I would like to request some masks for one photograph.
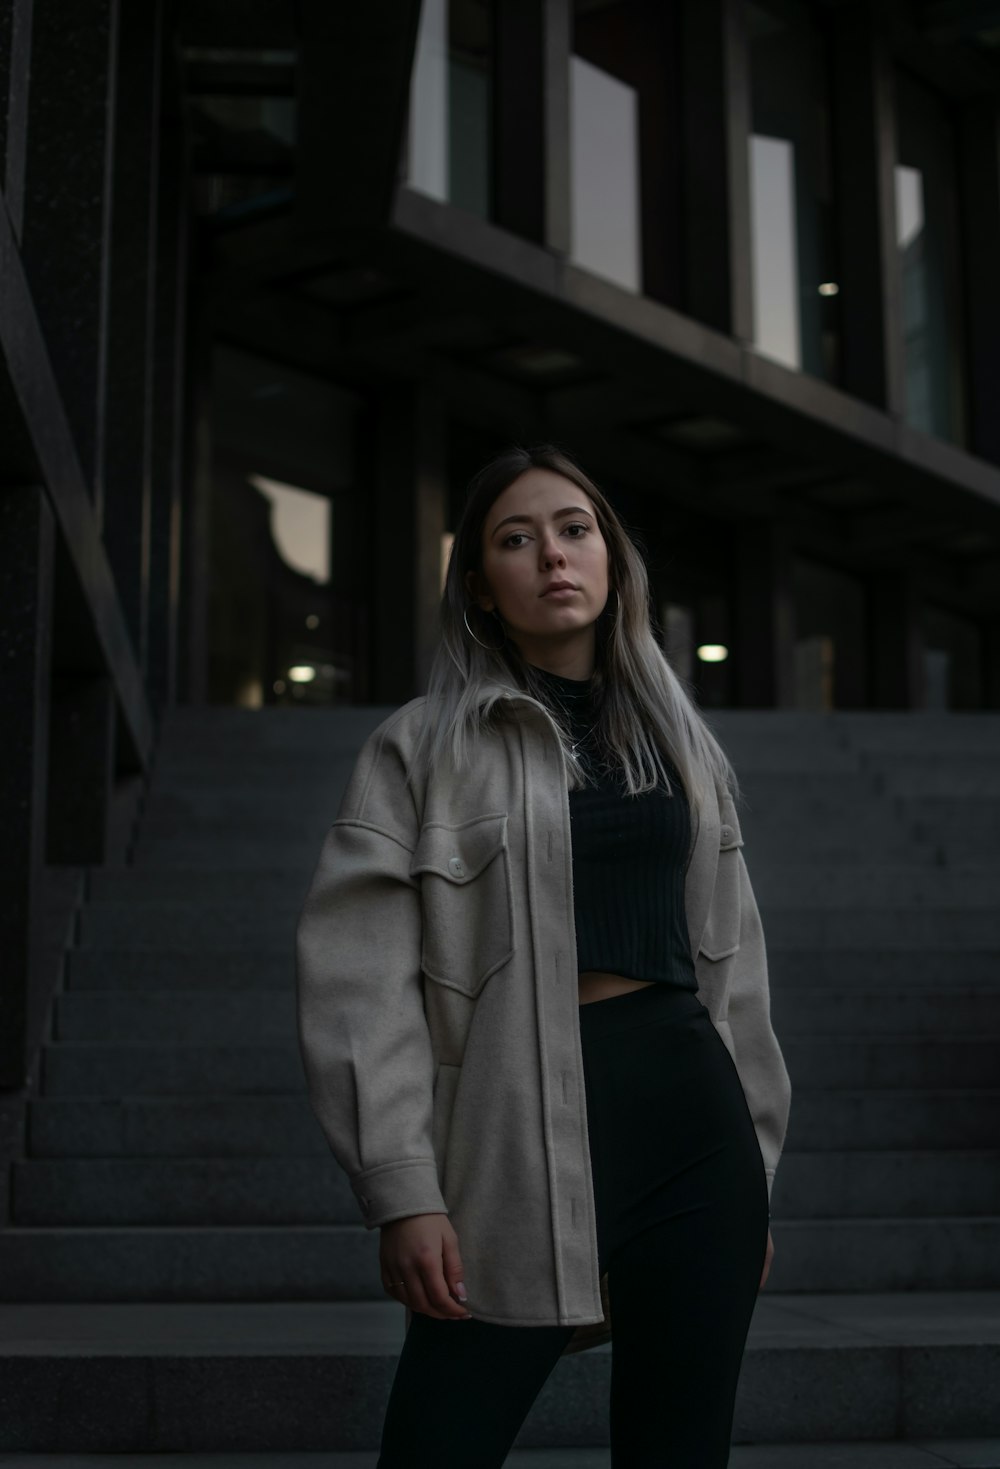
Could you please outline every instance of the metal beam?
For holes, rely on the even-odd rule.
[[[8,475],[43,481],[66,551],[81,586],[105,669],[111,677],[135,762],[147,767],[153,742],[150,714],[139,669],[92,504],[89,499],[66,414],[31,297],[5,203],[0,192],[0,403],[4,409],[0,421],[5,437],[5,463]]]
[[[420,14],[419,0],[367,0],[363,6],[316,0],[298,0],[301,63],[298,69],[298,129],[294,215],[296,233],[302,238],[323,238],[329,243],[343,237],[346,217],[351,231],[381,228],[389,215],[393,190],[400,171],[401,148],[406,132],[411,80]]]
[[[937,494],[960,495],[1000,511],[1000,470],[961,449],[930,436],[822,381],[788,369],[658,303],[639,298],[612,283],[553,260],[549,253],[522,241],[514,243],[487,224],[403,187],[399,190],[392,231],[381,239],[374,262],[396,278],[467,301],[526,336],[557,342],[606,372],[640,380],[668,397],[698,402],[703,412],[732,421],[754,439],[765,438],[808,460],[819,460],[908,494],[921,486]]]

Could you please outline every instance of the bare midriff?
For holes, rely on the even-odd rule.
[[[630,990],[648,986],[653,981],[641,981],[609,972],[597,971],[581,971],[579,975],[579,1003],[583,1004],[609,998]]]

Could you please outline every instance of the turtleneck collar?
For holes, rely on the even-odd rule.
[[[576,679],[557,674],[533,664],[534,671],[558,690],[570,694],[585,694],[591,692],[593,688],[593,675],[583,679]]]
[[[592,722],[596,708],[593,676],[583,679],[572,679],[532,665],[546,693],[546,701],[562,710],[574,726]]]

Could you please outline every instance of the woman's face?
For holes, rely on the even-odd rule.
[[[498,611],[510,637],[528,662],[571,677],[588,677],[594,664],[594,625],[608,600],[609,555],[590,498],[572,481],[549,469],[532,468],[519,475],[496,499],[487,514],[482,533],[482,578],[478,584],[474,572],[467,573],[466,584],[471,597],[487,612]],[[569,582],[574,590],[560,593],[547,591],[556,582]]]

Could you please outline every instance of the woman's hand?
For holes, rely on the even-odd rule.
[[[414,1310],[438,1319],[471,1319],[471,1313],[458,1303],[465,1294],[463,1272],[456,1233],[447,1215],[442,1213],[427,1213],[394,1220],[380,1227],[380,1262],[382,1282],[389,1295]]]
[[[763,1288],[768,1276],[774,1252],[774,1248],[770,1228],[768,1228],[767,1243],[764,1264],[759,1289]]]

